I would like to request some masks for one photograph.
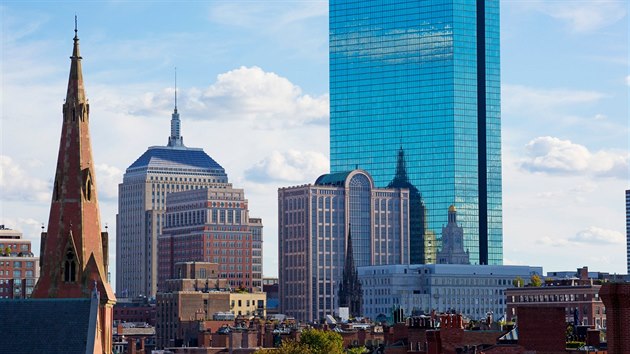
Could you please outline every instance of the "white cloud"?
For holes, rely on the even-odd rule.
[[[502,91],[503,102],[502,107],[505,112],[510,113],[521,113],[523,110],[544,112],[553,109],[581,104],[595,103],[605,97],[603,93],[595,91],[581,90],[575,90],[558,88],[554,89],[542,89],[519,85],[503,84]]]
[[[122,182],[124,172],[116,167],[105,164],[95,164],[95,170],[98,187],[98,194],[99,198],[103,199],[107,199],[116,200],[118,193],[118,184]]]
[[[590,152],[585,146],[571,142],[570,140],[563,140],[555,137],[543,136],[531,140],[525,147],[528,156],[522,159],[520,163],[521,168],[531,172],[539,172],[551,174],[569,175],[572,174],[582,174],[603,177],[608,177],[627,178],[629,157],[628,152],[621,152],[601,150],[594,152]]]
[[[503,263],[505,265],[527,265],[527,264],[519,260],[512,259],[505,257],[504,256]]]
[[[232,29],[248,31],[247,37],[265,41],[272,47],[274,52],[285,56],[285,59],[306,58],[310,60],[320,60],[327,57],[328,47],[328,33],[326,24],[328,23],[328,5],[326,1],[283,1],[279,2],[266,2],[262,5],[252,1],[245,6],[238,2],[221,2],[210,7],[209,20]]]
[[[329,99],[328,94],[313,96],[303,93],[301,88],[287,79],[272,72],[266,72],[261,68],[255,67],[241,67],[218,75],[216,81],[205,89],[192,88],[178,91],[178,103],[181,112],[185,112],[186,117],[201,120],[226,120],[230,121],[243,120],[251,121],[254,127],[263,129],[295,127],[307,124],[325,124],[329,115]],[[164,89],[158,92],[147,92],[134,102],[129,102],[128,97],[119,97],[116,101],[127,102],[127,111],[135,115],[166,115],[173,107],[174,89]]]
[[[582,33],[589,32],[601,29],[611,25],[624,18],[628,12],[624,1],[617,0],[565,1],[531,0],[530,1],[520,2],[521,6],[529,7],[546,15],[564,22],[574,32]]]
[[[318,152],[303,152],[295,150],[290,150],[283,153],[278,151],[274,151],[267,157],[260,161],[250,168],[245,171],[245,176],[248,180],[260,182],[270,182],[272,181],[304,183],[304,181],[314,181],[316,177],[327,172],[329,161],[324,155]]]
[[[592,226],[578,232],[573,236],[569,238],[569,241],[579,243],[596,244],[594,245],[607,244],[616,244],[620,245],[625,244],[626,241],[624,235],[620,232],[613,230],[611,230]]]
[[[32,176],[19,164],[10,157],[5,155],[0,155],[0,180],[1,200],[17,200],[40,201],[45,201],[51,199],[50,188],[50,184],[38,178]]]
[[[42,225],[45,223],[45,220],[38,220],[31,218],[19,218],[4,218],[0,220],[0,224],[2,224],[6,227],[22,233],[24,239],[32,240],[32,250],[34,254],[39,255],[39,246],[41,238]]]
[[[244,7],[242,4],[226,2],[212,7],[210,10],[210,19],[215,22],[232,26],[236,26],[248,28],[258,31],[286,31],[289,26],[299,26],[309,19],[316,17],[326,16],[328,13],[328,7],[326,2],[309,2],[297,3],[293,2],[277,4],[267,4],[258,6],[254,3]]]
[[[328,95],[314,97],[302,93],[301,88],[293,84],[289,80],[274,73],[264,71],[258,67],[242,67],[219,75],[217,81],[208,88],[199,98],[206,111],[213,112],[217,110],[229,113],[232,117],[237,119],[241,117],[259,122],[265,125],[272,121],[289,126],[302,125],[308,123],[325,123],[328,117]]]
[[[538,244],[539,243],[545,246],[560,247],[567,246],[569,243],[566,239],[547,236],[544,236],[538,240]]]
[[[544,236],[537,241],[543,245],[555,247],[576,246],[580,246],[593,245],[597,246],[614,245],[623,245],[626,241],[624,235],[620,232],[613,230],[592,226],[591,226],[579,231],[574,235],[567,238]]]

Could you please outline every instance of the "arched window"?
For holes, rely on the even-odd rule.
[[[76,258],[74,252],[69,248],[66,253],[66,257],[64,263],[64,282],[76,282],[77,275],[76,264]]]

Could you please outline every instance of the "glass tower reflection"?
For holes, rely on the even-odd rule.
[[[449,205],[456,205],[458,212],[458,221],[464,229],[465,249],[470,251],[470,261],[474,264],[502,264],[502,224],[500,128],[499,15],[499,1],[441,0],[350,1],[330,0],[330,91],[331,103],[330,137],[331,173],[345,171],[358,167],[369,171],[377,186],[384,187],[396,181],[397,162],[400,148],[404,150],[407,181],[416,189],[410,192],[417,196],[413,213],[422,213],[409,218],[414,220],[411,253],[412,263],[434,263],[435,241],[447,219]]]

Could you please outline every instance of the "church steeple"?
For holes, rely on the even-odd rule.
[[[339,307],[349,307],[349,312],[351,317],[358,317],[362,316],[362,293],[361,284],[358,278],[358,273],[355,266],[353,254],[351,226],[349,226],[345,261],[342,279],[339,288]]]
[[[183,137],[181,135],[181,123],[178,112],[177,107],[177,72],[175,67],[175,83],[174,106],[174,111],[172,115],[171,124],[171,133],[168,140],[168,147],[184,147],[183,141]]]
[[[100,298],[99,315],[102,334],[101,339],[105,354],[111,352],[112,309],[116,299],[107,278],[108,272],[108,233],[101,231],[100,214],[98,205],[95,170],[92,155],[89,128],[89,104],[85,96],[78,36],[75,16],[75,35],[66,99],[63,105],[63,120],[47,232],[42,232],[40,256],[40,276],[32,294],[32,298],[89,298],[94,291],[98,292]]]

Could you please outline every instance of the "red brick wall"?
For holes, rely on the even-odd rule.
[[[566,343],[566,332],[565,309],[562,307],[550,307],[522,306],[516,308],[517,314],[518,337],[519,336],[518,344],[522,346],[527,350],[535,350],[539,353],[565,353]]]
[[[599,294],[605,304],[607,313],[607,345],[609,354],[622,354],[630,352],[630,284],[626,283],[606,283],[601,288]]]

